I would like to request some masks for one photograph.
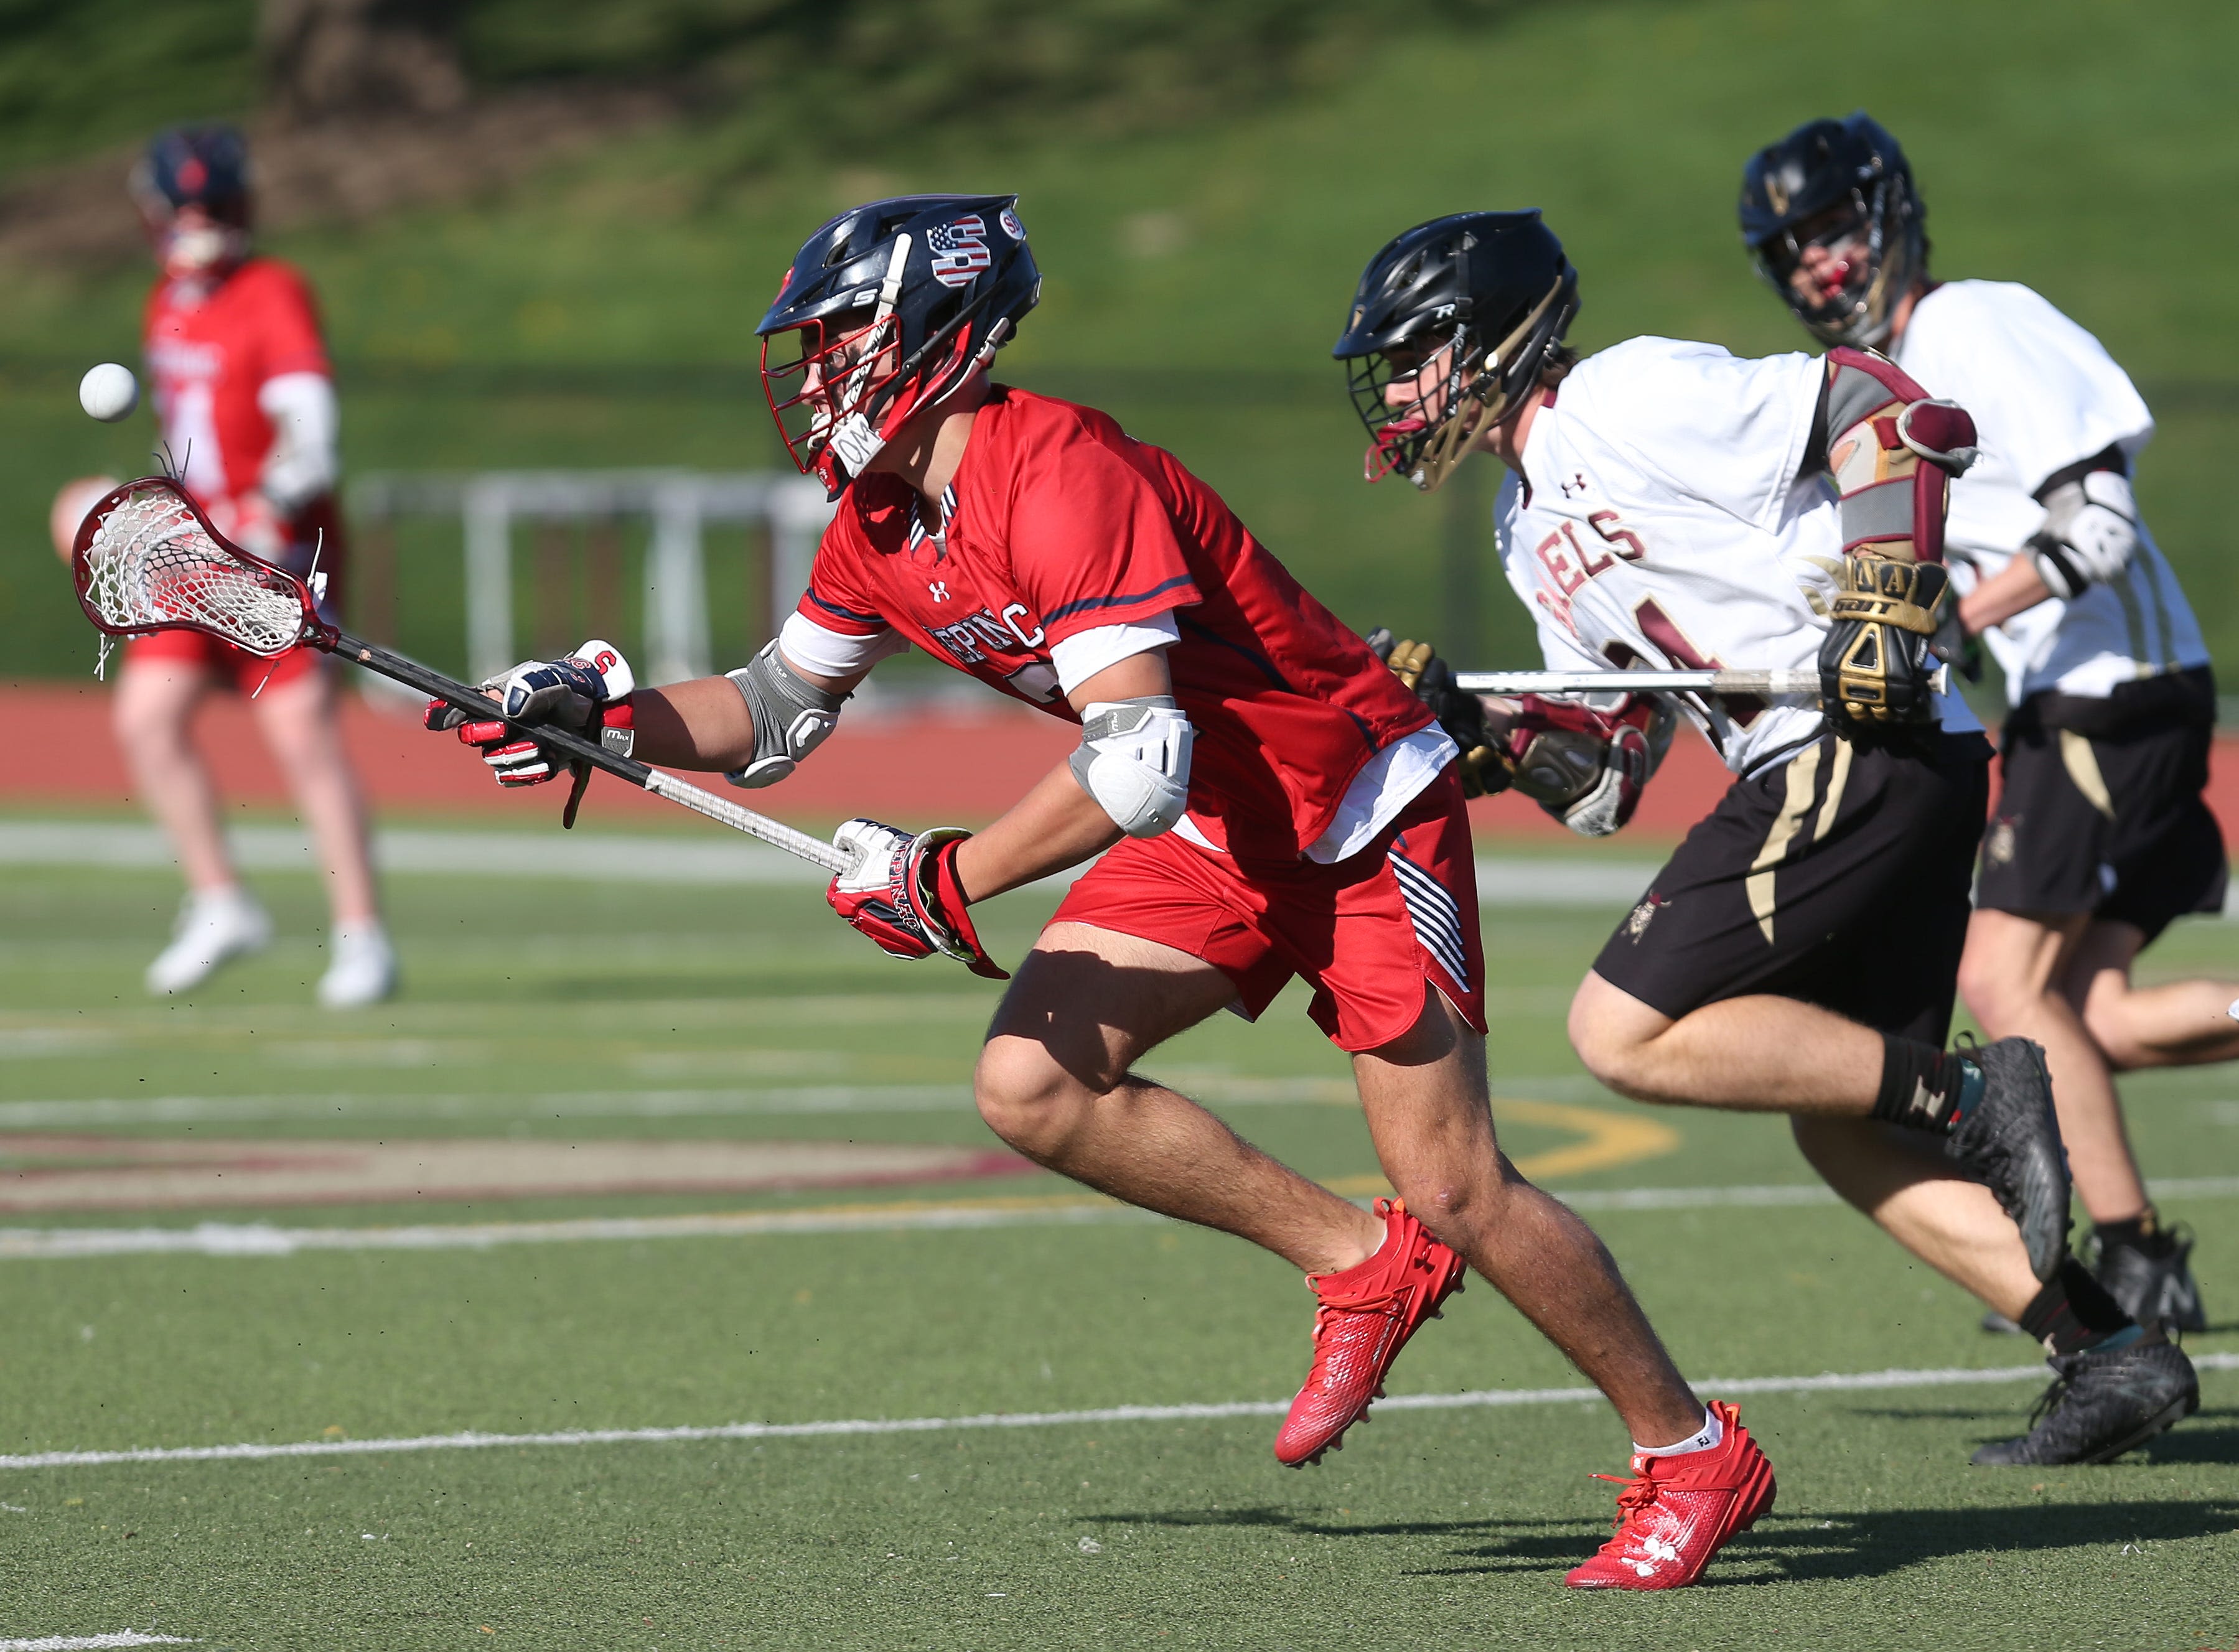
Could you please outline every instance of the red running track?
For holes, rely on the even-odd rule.
[[[859,712],[847,719],[801,772],[777,786],[740,800],[811,826],[863,813],[907,825],[985,824],[1067,754],[1078,740],[1073,726],[995,700],[985,706]],[[0,807],[115,806],[130,800],[132,789],[108,726],[108,691],[96,686],[28,683],[0,687],[0,714],[9,726],[15,759],[0,774]],[[425,733],[415,720],[347,697],[344,736],[376,806],[401,813],[472,813],[524,825],[557,814],[557,793],[541,791],[521,796],[501,793],[481,764],[448,738]],[[198,721],[197,734],[229,802],[285,807],[289,795],[256,731],[251,707],[236,695],[213,695]],[[1730,779],[1703,740],[1683,731],[1625,836],[1673,840],[1711,809]],[[1533,805],[1511,794],[1472,804],[1473,823],[1485,838],[1580,842]],[[592,785],[583,818],[593,826],[679,819],[677,808],[601,776]],[[2218,740],[2209,798],[2229,837],[2239,826],[2239,740]]]

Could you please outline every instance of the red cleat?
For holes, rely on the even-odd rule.
[[[1465,1264],[1457,1253],[1432,1237],[1399,1200],[1379,1200],[1375,1211],[1387,1223],[1385,1241],[1372,1257],[1342,1272],[1308,1277],[1319,1300],[1313,1331],[1313,1360],[1307,1379],[1292,1403],[1273,1447],[1279,1462],[1298,1468],[1317,1462],[1325,1450],[1339,1447],[1345,1430],[1365,1417],[1373,1399],[1383,1397],[1383,1381],[1396,1356],[1425,1319],[1438,1317],[1440,1304],[1460,1290]]]
[[[1619,1493],[1617,1534],[1591,1558],[1566,1576],[1567,1586],[1583,1589],[1665,1589],[1691,1585],[1721,1546],[1772,1508],[1777,1490],[1773,1468],[1739,1422],[1736,1406],[1712,1401],[1710,1408],[1724,1423],[1724,1437],[1717,1447],[1675,1457],[1633,1457],[1633,1476]]]

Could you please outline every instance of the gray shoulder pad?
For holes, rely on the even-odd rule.
[[[745,787],[763,787],[784,778],[832,732],[846,697],[816,687],[800,676],[783,659],[774,639],[744,668],[727,673],[747,702],[756,738],[753,755],[746,765],[725,774],[729,782]]]

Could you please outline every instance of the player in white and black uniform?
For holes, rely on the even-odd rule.
[[[1930,645],[1948,597],[1941,561],[1947,476],[1965,466],[1975,433],[1961,407],[1931,400],[1887,360],[1853,349],[1744,362],[1712,345],[1638,337],[1581,362],[1559,342],[1576,302],[1576,275],[1537,213],[1461,214],[1407,231],[1371,261],[1336,354],[1348,362],[1375,471],[1399,470],[1427,491],[1475,450],[1509,466],[1495,519],[1510,584],[1534,614],[1548,666],[1559,669],[1818,667],[1824,706],[1685,701],[1737,778],[1611,939],[1573,1001],[1569,1030],[1582,1060],[1611,1087],[1644,1100],[1790,1113],[1803,1151],[1830,1184],[1917,1255],[2043,1338],[2061,1377],[2060,1399],[2029,1436],[1977,1454],[1986,1463],[2105,1461],[2196,1407],[2197,1383],[2183,1352],[2134,1322],[2066,1251],[2069,1187],[2041,1052],[2021,1038],[1950,1054],[1943,1051],[1967,920],[1969,878],[1987,796],[1988,743],[1962,703],[1938,690]],[[1492,787],[1506,779],[1588,836],[1624,825],[1667,739],[1670,723],[1638,696],[1485,703],[1482,732],[1460,696],[1436,706]]]
[[[2077,1191],[2097,1230],[2099,1278],[2132,1314],[2202,1330],[2207,1323],[2189,1266],[2189,1237],[2163,1223],[2148,1198],[2128,1141],[2112,1071],[2239,1058],[2239,1028],[2227,1013],[2239,984],[2197,979],[2139,991],[2129,979],[2133,959],[2177,916],[2222,909],[2227,866],[2220,827],[2202,799],[2216,698],[2207,651],[2183,590],[2140,517],[2129,479],[2154,421],[2129,380],[2095,338],[2030,288],[2011,282],[1930,280],[1922,208],[1903,151],[1888,132],[1864,114],[1806,123],[1750,161],[1743,185],[1741,226],[1764,274],[1821,340],[1882,348],[1924,387],[1965,404],[1977,421],[1983,458],[1953,486],[1946,536],[1965,630],[1979,634],[2004,672],[2010,713],[2002,740],[2002,793],[1983,846],[1979,891],[1961,972],[1961,989],[1978,1020],[1993,1034],[2023,1033],[2046,1048]]]

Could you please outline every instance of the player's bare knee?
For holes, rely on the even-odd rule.
[[[165,759],[185,749],[187,746],[187,722],[169,702],[126,694],[117,696],[112,715],[112,729],[120,746],[137,760]]]
[[[1044,1045],[1027,1038],[1000,1037],[990,1040],[982,1051],[973,1078],[975,1103],[984,1121],[1002,1140],[1030,1155],[1068,1135],[1090,1098],[1086,1087],[1064,1068]]]
[[[1443,1166],[1429,1172],[1394,1178],[1394,1190],[1434,1236],[1451,1244],[1460,1244],[1472,1230],[1498,1224],[1513,1190],[1522,1184],[1504,1159],[1497,1157],[1483,1165]]]

